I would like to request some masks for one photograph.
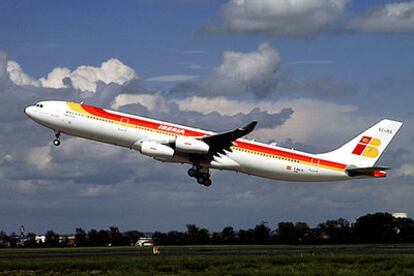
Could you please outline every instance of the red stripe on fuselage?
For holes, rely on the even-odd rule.
[[[81,104],[81,106],[84,110],[93,115],[96,116],[111,120],[117,121],[121,121],[119,120],[123,117],[113,114],[111,114],[105,111],[101,108],[99,108],[92,106],[85,105]]]
[[[158,130],[160,126],[170,126],[174,128],[175,127],[166,123],[162,123],[162,124],[145,120],[134,118],[129,116],[116,114],[109,112],[104,109],[92,106],[82,105],[81,106],[88,112],[93,115],[107,119],[117,121],[121,121],[122,118],[127,119],[129,124],[135,125],[147,128],[154,129]],[[177,128],[185,130],[185,136],[204,136],[208,134],[206,133],[200,132],[187,129],[182,127]],[[170,131],[163,129],[160,130],[171,133],[176,134],[174,131]]]
[[[295,153],[285,151],[264,146],[254,144],[247,142],[236,140],[236,146],[245,149],[268,154],[276,155],[281,157],[288,158],[320,165],[325,166],[333,167],[341,169],[345,169],[347,165],[326,160],[319,159]],[[134,118],[129,116],[115,114],[111,112],[106,111],[105,109],[87,105],[81,104],[82,108],[83,108],[92,115],[115,121],[121,121],[122,118],[129,119],[128,123],[139,126],[156,130],[158,131],[160,126],[174,126],[167,123],[162,123],[162,124],[141,119]],[[178,128],[185,130],[184,136],[198,137],[208,135],[208,133],[197,131],[191,130],[181,126]],[[170,131],[163,130],[161,131],[169,132],[175,134],[174,132]]]

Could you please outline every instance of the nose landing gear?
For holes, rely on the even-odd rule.
[[[59,146],[61,142],[60,141],[60,131],[55,131],[55,137],[57,137],[53,140],[53,144],[56,146]]]
[[[197,178],[196,179],[198,183],[207,187],[211,186],[212,182],[210,178],[210,176],[209,172],[207,168],[203,168],[198,166],[193,166],[193,168],[190,168],[188,171],[188,175],[191,177]]]

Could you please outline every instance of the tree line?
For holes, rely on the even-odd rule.
[[[376,213],[374,214],[369,214],[359,217],[353,224],[342,218],[334,220],[328,220],[312,228],[303,222],[279,222],[276,229],[273,230],[267,226],[267,223],[263,222],[250,229],[241,229],[237,231],[232,227],[226,227],[220,232],[216,232],[210,233],[206,228],[200,228],[195,225],[187,225],[187,232],[171,231],[167,233],[155,232],[152,239],[158,244],[163,245],[212,244],[339,244],[362,243],[403,243],[414,242],[414,221],[410,218],[397,218],[388,213]]]
[[[397,218],[388,213],[376,213],[361,216],[353,224],[342,218],[334,220],[327,220],[313,228],[303,222],[279,222],[276,229],[271,229],[266,222],[261,222],[253,228],[236,230],[229,225],[219,232],[211,232],[207,229],[188,223],[186,231],[153,232],[152,239],[156,245],[201,245],[214,244],[218,245],[225,244],[338,244],[361,243],[403,243],[414,242],[414,221],[410,218]],[[62,236],[51,230],[45,234],[44,241],[40,242],[36,239],[36,234],[29,233],[23,237],[13,233],[9,235],[2,231],[0,233],[0,246],[19,247],[52,247],[75,246],[117,246],[134,245],[145,234],[138,231],[131,231],[121,232],[118,227],[112,226],[107,229],[85,231],[81,228],[77,228],[74,235],[68,235]],[[71,242],[67,243],[69,238]]]

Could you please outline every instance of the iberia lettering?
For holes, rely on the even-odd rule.
[[[180,134],[185,134],[185,130],[180,128],[169,126],[163,125],[161,125],[157,128],[161,130],[177,133]]]

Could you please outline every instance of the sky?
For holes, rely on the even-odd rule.
[[[313,226],[328,219],[344,218],[353,221],[363,214],[377,212],[405,212],[414,215],[414,153],[411,145],[414,141],[414,93],[414,1],[298,0],[268,0],[258,1],[238,0],[210,1],[204,0],[138,1],[11,1],[0,1],[0,161],[0,230],[17,231],[23,224],[27,231],[42,233],[50,229],[63,233],[73,233],[76,227],[102,229],[116,224],[122,230],[158,231],[183,230],[190,222],[217,232],[228,225],[238,228],[249,228],[265,220],[273,230],[279,221],[303,221]],[[209,189],[199,185],[185,174],[190,165],[162,164],[134,151],[63,135],[61,147],[52,146],[53,132],[31,121],[23,112],[25,106],[44,99],[79,101],[135,114],[215,131],[230,130],[252,120],[259,120],[257,128],[248,138],[315,153],[332,150],[383,118],[401,120],[405,124],[378,164],[393,167],[387,178],[326,183],[291,183],[258,178],[232,172],[212,172],[213,185]]]

